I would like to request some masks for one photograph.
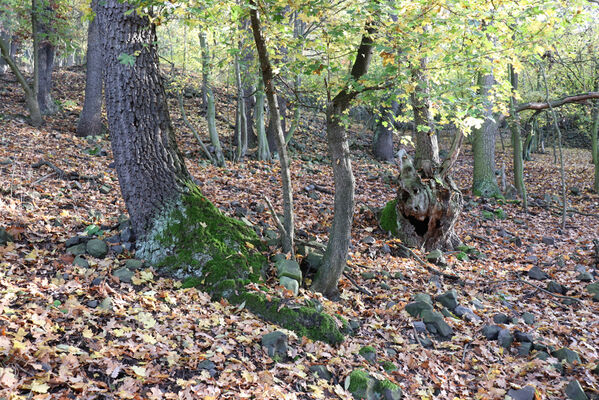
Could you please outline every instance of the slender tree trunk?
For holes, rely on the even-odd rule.
[[[216,120],[215,103],[214,94],[210,84],[206,87],[207,95],[207,122],[210,139],[211,143],[214,148],[215,152],[215,158],[218,166],[224,167],[226,164],[220,141],[216,126]]]
[[[256,93],[255,117],[257,141],[258,141],[258,160],[270,161],[270,153],[266,136],[264,117],[264,110],[265,100],[264,85],[262,79],[259,79],[258,85]]]
[[[235,73],[237,88],[237,139],[237,161],[241,162],[247,153],[248,143],[248,129],[246,107],[245,109],[246,103],[244,97],[243,83],[241,77],[241,70],[239,60],[235,59]]]
[[[349,107],[352,100],[359,93],[350,91],[346,85],[332,100],[327,107],[327,140],[332,167],[335,186],[333,223],[330,229],[328,244],[322,264],[312,285],[312,289],[321,293],[327,297],[334,299],[339,297],[338,282],[347,264],[348,249],[351,242],[351,229],[353,221],[354,205],[354,193],[355,181],[351,164],[351,157],[348,138],[343,121],[343,115]],[[351,72],[352,80],[357,81],[367,73],[372,57],[374,44],[373,36],[375,29],[371,24],[367,24],[366,31],[361,40]]]
[[[0,51],[2,58],[8,65],[17,79],[24,91],[26,104],[29,112],[32,125],[36,127],[43,125],[44,121],[38,104],[37,97],[34,90],[30,87],[21,71],[14,60],[10,55],[9,45],[0,36]]]
[[[90,23],[88,29],[87,54],[86,61],[86,75],[85,98],[83,107],[77,127],[77,137],[94,136],[102,134],[103,130],[102,117],[101,113],[103,96],[102,95],[103,80],[102,69],[103,64],[99,28],[96,17]],[[92,0],[92,7],[94,11],[97,7],[97,0]]]
[[[527,212],[527,193],[523,175],[522,143],[519,116],[515,110],[515,93],[518,89],[518,76],[511,65],[509,67],[509,75],[513,94],[510,99],[510,119],[509,123],[510,127],[513,151],[513,163],[514,185],[518,193],[522,198],[524,211]]]
[[[285,230],[282,234],[283,251],[294,254],[294,225],[293,202],[293,195],[290,170],[289,165],[290,163],[286,148],[284,135],[273,81],[274,75],[271,63],[268,54],[265,41],[262,35],[259,16],[256,5],[255,0],[250,0],[251,7],[250,11],[251,25],[259,59],[265,91],[269,108],[270,118],[270,123],[273,124],[276,134],[276,142],[279,158],[281,171],[284,217],[283,226]]]
[[[207,41],[207,36],[206,32],[199,32],[199,38],[201,51],[202,67],[202,105],[206,110],[208,106],[208,91],[210,68],[210,58],[209,49]]]
[[[592,134],[591,140],[592,142],[592,148],[591,146],[592,154],[592,158],[594,166],[595,173],[594,174],[594,185],[593,185],[595,193],[599,193],[599,145],[598,141],[599,123],[599,105],[595,101],[592,112],[593,119]]]
[[[37,67],[34,67],[38,86],[37,93],[38,104],[42,113],[47,115],[56,113],[58,109],[51,95],[52,87],[53,86],[52,77],[54,66],[55,47],[51,41],[49,36],[51,32],[50,20],[52,15],[52,9],[44,3],[44,5],[37,4],[34,13],[40,13],[35,20],[34,28],[36,32],[34,35],[38,37],[37,44],[37,49],[34,49],[34,64],[37,60]],[[35,50],[37,50],[37,56],[35,56]],[[40,17],[43,13],[43,18]]]
[[[492,87],[494,83],[494,78],[492,74],[488,74],[484,75],[480,74],[478,80],[478,85],[480,89],[480,94],[485,111],[485,119],[481,127],[473,130],[473,155],[474,159],[473,176],[473,193],[478,196],[485,197],[499,196],[500,192],[497,184],[495,172],[495,150],[497,127],[496,121],[493,117],[492,104],[490,97]]]
[[[378,160],[383,161],[393,161],[394,157],[393,136],[394,128],[396,124],[395,119],[399,111],[399,104],[394,100],[389,108],[389,106],[382,106],[379,111],[380,115],[376,118],[376,122],[373,139],[372,149],[374,157]]]

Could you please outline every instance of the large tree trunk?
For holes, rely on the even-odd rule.
[[[416,143],[416,158],[413,164],[407,155],[400,160],[401,166],[398,192],[396,200],[389,202],[381,217],[381,226],[400,238],[408,246],[429,250],[438,248],[453,249],[461,242],[453,229],[461,212],[463,202],[461,193],[448,174],[453,155],[448,158],[447,166],[440,165],[438,144],[430,116],[427,81],[422,69],[412,70],[412,75],[416,81],[415,90],[410,95],[414,116]],[[459,140],[456,139],[457,150],[459,150]]]
[[[77,127],[77,136],[83,137],[101,135],[103,128],[101,111],[102,105],[102,87],[103,83],[102,68],[103,63],[101,47],[99,26],[96,17],[90,23],[88,29],[87,54],[86,61],[86,75],[85,98],[83,107]],[[97,0],[92,0],[92,9],[97,9]]]
[[[358,93],[345,86],[333,99],[327,108],[327,141],[332,165],[335,188],[333,222],[329,234],[329,240],[323,261],[311,289],[322,293],[326,297],[334,299],[339,297],[338,282],[347,264],[348,249],[351,242],[351,229],[353,221],[355,180],[353,175],[348,137],[342,119],[352,100]],[[376,30],[372,25],[367,24],[365,33],[362,38],[351,72],[351,78],[355,81],[359,80],[368,70],[372,57],[374,44],[372,36]]]
[[[473,193],[478,196],[487,197],[499,196],[500,192],[497,183],[495,173],[495,150],[497,127],[496,121],[493,117],[493,105],[490,99],[492,87],[494,83],[494,78],[492,74],[479,75],[478,84],[480,91],[480,95],[484,108],[484,113],[485,119],[481,127],[473,130],[473,155],[474,159],[473,174]]]

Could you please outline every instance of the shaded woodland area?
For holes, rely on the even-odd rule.
[[[169,1],[0,0],[0,153],[0,394],[7,398],[172,398],[515,399],[598,399],[599,349],[599,80],[595,2],[393,2]]]

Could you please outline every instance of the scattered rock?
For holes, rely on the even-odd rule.
[[[523,356],[527,356],[529,355],[532,348],[532,343],[528,342],[524,342],[523,344],[522,342],[518,348],[518,355]]]
[[[276,265],[278,272],[278,277],[288,277],[294,279],[299,282],[303,281],[302,280],[302,273],[298,263],[294,260],[288,260],[284,259],[277,262]]]
[[[114,235],[107,238],[105,240],[107,243],[112,244],[120,243],[120,235],[116,234],[118,235]]]
[[[592,283],[588,285],[587,284],[586,290],[590,293],[595,295],[599,295],[599,280],[598,282]]]
[[[587,396],[583,390],[580,384],[577,380],[573,380],[565,387],[565,392],[569,399],[574,400],[588,400]]]
[[[89,264],[87,260],[83,257],[80,255],[79,255],[75,257],[72,264],[83,268],[89,268]]]
[[[354,399],[365,399],[369,400],[374,399],[374,391],[376,380],[369,375],[368,373],[361,369],[354,369],[346,379],[345,386],[348,391],[353,395]]]
[[[132,230],[130,226],[127,226],[121,230],[120,236],[121,242],[133,242],[135,239],[135,237]]]
[[[516,390],[517,389],[510,389],[507,394],[513,400],[534,400],[535,398],[535,394],[536,390],[534,387],[530,386],[525,386],[524,388]]]
[[[76,245],[68,247],[67,249],[67,253],[77,256],[82,255],[86,253],[86,245],[85,243],[81,243]]]
[[[427,303],[431,305],[432,305],[432,299],[430,295],[425,293],[418,293],[414,295],[413,299],[415,302],[420,301]]]
[[[361,273],[361,277],[366,280],[376,279],[376,274],[373,272],[367,271],[369,272],[365,272]]]
[[[131,252],[135,247],[134,243],[129,242],[126,242],[122,243],[122,246],[126,251]]]
[[[444,320],[443,315],[437,312],[430,310],[425,310],[421,313],[421,317],[427,328],[429,332],[439,334],[441,337],[446,338],[453,336],[453,330]]]
[[[528,276],[532,279],[537,280],[543,280],[548,279],[549,276],[537,266],[531,268],[528,272]]]
[[[458,299],[457,292],[453,289],[441,295],[436,297],[436,300],[444,306],[453,311],[456,308],[458,304]]]
[[[129,259],[125,261],[125,267],[131,270],[137,270],[143,268],[144,265],[144,261],[143,260],[133,259]]]
[[[377,358],[376,349],[371,346],[364,346],[359,350],[359,354],[370,363],[375,363]]]
[[[79,236],[75,236],[75,237],[70,238],[65,241],[65,248],[68,248],[79,244],[85,241],[83,237]]]
[[[279,279],[280,285],[284,286],[287,290],[289,290],[293,292],[294,296],[297,296],[299,292],[299,285],[298,281],[294,279],[287,276],[281,276]]]
[[[323,365],[313,365],[309,367],[309,371],[317,375],[320,379],[325,379],[323,380],[329,381],[331,380],[333,376],[329,370]]]
[[[107,243],[102,240],[96,239],[92,239],[87,242],[86,249],[89,254],[96,258],[104,258],[108,252],[108,248]]]
[[[554,246],[555,244],[555,239],[552,237],[543,237],[541,241],[544,244],[550,246]]]
[[[363,243],[368,244],[373,244],[377,241],[371,236],[367,236],[362,239],[362,241]]]
[[[533,339],[531,335],[527,333],[522,332],[518,330],[517,330],[515,331],[514,332],[514,337],[516,341],[521,342],[525,342],[532,343],[533,341]]]
[[[94,278],[91,283],[91,286],[96,286],[101,284],[102,282],[102,278],[97,277],[99,278]]]
[[[495,325],[487,325],[483,326],[482,331],[483,337],[484,335],[487,340],[496,340],[501,329],[499,326]]]
[[[197,369],[200,370],[204,370],[208,371],[211,376],[212,377],[216,375],[216,366],[212,361],[208,360],[203,360],[197,365]]]
[[[588,272],[582,272],[575,278],[583,282],[589,282],[593,280],[593,275]]]
[[[565,360],[566,362],[571,363],[577,362],[580,363],[581,361],[579,355],[574,351],[569,349],[569,348],[564,347],[560,349],[552,352],[552,355],[556,358],[561,361]]]
[[[474,307],[478,310],[482,310],[485,309],[485,305],[479,300],[475,298],[471,301],[471,302]]]
[[[116,255],[119,255],[123,253],[124,251],[124,249],[122,245],[112,245],[114,246],[110,246],[110,251]]]
[[[467,321],[473,322],[477,322],[481,320],[481,318],[473,312],[470,308],[458,305],[454,310],[453,313],[459,317]]]
[[[445,265],[446,263],[442,250],[434,249],[427,254],[426,258],[429,262],[440,265]]]
[[[286,334],[280,331],[275,331],[264,335],[261,340],[262,346],[266,348],[267,353],[274,361],[285,359],[287,355],[287,348],[288,338]]]
[[[87,302],[87,307],[91,308],[95,308],[98,307],[99,303],[98,300],[92,300]]]
[[[413,326],[417,333],[425,333],[426,331],[426,327],[425,323],[420,321],[417,321],[413,323]]]
[[[521,317],[527,325],[533,325],[535,322],[535,318],[533,314],[529,312],[524,312],[521,316]]]
[[[568,291],[567,290],[564,286],[552,280],[547,285],[547,290],[550,292],[560,294],[564,294]]]
[[[313,273],[317,271],[320,266],[322,262],[323,256],[320,254],[313,252],[309,252],[302,260],[300,267],[302,271],[309,273]]]
[[[545,361],[551,356],[546,352],[544,351],[539,351],[536,355],[535,358]]]
[[[432,305],[426,302],[422,301],[416,301],[409,303],[405,306],[405,310],[413,317],[417,318],[421,316],[422,312],[425,310],[431,310],[433,309]]]
[[[586,266],[578,264],[576,265],[575,266],[575,271],[579,273],[582,273],[587,272]]]
[[[103,299],[99,306],[99,308],[104,310],[107,311],[112,311],[112,308],[113,306],[111,297],[105,297],[107,298]]]
[[[498,313],[493,316],[493,321],[497,324],[506,324],[510,323],[510,318],[504,313]]]
[[[514,338],[511,333],[508,329],[501,329],[498,334],[497,338],[498,344],[506,349],[510,347],[514,340]]]
[[[113,276],[118,277],[120,282],[129,283],[133,282],[132,281],[132,277],[134,276],[134,272],[125,267],[123,267],[113,272]]]

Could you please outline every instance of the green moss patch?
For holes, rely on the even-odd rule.
[[[382,229],[390,233],[394,236],[398,236],[398,232],[399,228],[397,218],[397,213],[396,209],[397,201],[395,200],[390,200],[385,206],[382,210],[381,213],[379,222]]]

